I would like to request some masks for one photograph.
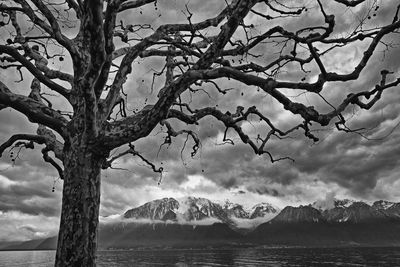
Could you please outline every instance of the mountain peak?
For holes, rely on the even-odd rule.
[[[173,211],[179,207],[178,201],[173,198],[161,198],[163,199],[158,199],[144,204],[136,208],[128,210],[124,215],[124,218],[129,218],[157,220],[163,220],[165,214],[169,211]]]
[[[229,218],[237,218],[242,219],[249,218],[250,215],[248,211],[241,204],[233,203],[228,200],[226,200],[224,206],[223,204],[223,208]]]
[[[335,199],[334,204],[336,208],[347,208],[349,207],[355,203],[360,203],[360,201],[357,201],[348,199],[338,200],[340,199]]]
[[[250,218],[253,219],[259,217],[264,217],[274,215],[277,213],[278,213],[278,209],[274,207],[269,203],[262,202],[252,207],[250,214]]]
[[[288,206],[283,209],[276,217],[271,220],[271,222],[276,223],[276,222],[285,223],[305,223],[303,222],[311,223],[315,223],[320,222],[325,220],[322,215],[320,211],[308,205],[309,206],[302,206],[296,207]]]
[[[341,222],[358,223],[362,222],[375,221],[386,220],[392,216],[382,209],[376,207],[378,206],[373,207],[366,203],[361,201],[350,201],[343,204],[337,205],[334,209],[322,211],[324,216],[329,222]]]
[[[226,199],[223,203],[222,205],[224,209],[231,209],[236,208],[240,206],[243,206],[241,205],[240,204],[231,202],[229,199]]]
[[[373,207],[377,209],[387,210],[388,209],[395,205],[395,203],[393,202],[388,201],[384,200],[378,200],[380,201],[375,201],[372,206]]]

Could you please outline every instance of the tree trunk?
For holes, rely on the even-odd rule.
[[[86,267],[95,266],[97,243],[97,234],[100,200],[100,178],[102,158],[89,149],[87,145],[83,147],[71,147],[64,150],[64,166],[65,170],[63,190],[62,209],[57,249],[55,266],[67,266],[71,267],[78,266],[84,266]]]

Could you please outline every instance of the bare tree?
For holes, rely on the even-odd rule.
[[[135,149],[134,142],[146,137],[160,124],[166,132],[165,144],[171,143],[173,138],[182,135],[190,139],[193,145],[192,156],[199,150],[200,142],[192,126],[210,116],[225,126],[223,141],[233,144],[232,134],[236,135],[259,155],[267,155],[272,162],[286,157],[275,158],[265,145],[272,138],[283,138],[298,130],[314,142],[318,141],[312,123],[322,126],[335,125],[338,130],[353,131],[346,126],[346,108],[353,106],[368,110],[376,104],[385,90],[398,86],[400,79],[391,70],[379,69],[381,79],[371,88],[357,88],[337,103],[331,103],[323,96],[329,92],[327,84],[357,81],[377,49],[391,50],[385,38],[392,38],[400,27],[399,12],[400,6],[391,1],[369,1],[365,0],[303,1],[269,0],[241,0],[223,1],[224,8],[216,12],[215,16],[193,22],[193,12],[189,6],[181,10],[187,16],[184,23],[158,25],[140,23],[137,17],[147,5],[152,4],[157,8],[157,0],[5,0],[0,3],[1,20],[0,25],[4,39],[0,45],[1,69],[16,69],[22,80],[31,79],[31,85],[24,95],[13,92],[17,86],[0,81],[0,109],[11,108],[25,115],[31,123],[39,125],[35,134],[25,133],[13,135],[0,146],[0,155],[8,148],[33,148],[37,144],[42,145],[43,159],[54,166],[63,180],[62,211],[55,266],[95,266],[96,238],[99,218],[101,170],[112,167],[113,160],[126,155],[137,156],[158,173],[163,171]],[[225,112],[214,106],[195,106],[192,101],[200,94],[208,94],[212,90],[224,97],[230,93],[225,85],[227,80],[251,91],[255,90],[274,99],[284,109],[301,119],[301,123],[281,130],[275,121],[256,106],[237,106]],[[154,73],[155,80],[163,79],[162,84],[153,82],[153,102],[133,111],[128,111],[124,88],[126,81],[135,75],[134,63],[160,57],[165,59],[162,70]],[[352,70],[345,72],[333,72],[325,62],[336,51],[355,45],[364,49]],[[337,30],[336,16],[329,11],[347,9],[350,13],[353,8],[364,9],[364,17],[357,17],[353,29]],[[288,96],[290,92],[306,93],[321,98],[331,110],[324,112]],[[391,5],[391,16],[382,26],[367,24],[384,5]],[[249,135],[242,126],[245,121],[257,121],[265,130],[255,136]],[[72,63],[71,73],[67,73],[48,65],[53,58]],[[292,68],[314,78],[291,78],[283,73]],[[306,18],[308,12],[319,18],[294,25],[291,20]],[[127,151],[110,156],[111,151],[122,146],[127,147]],[[64,102],[57,110],[54,98],[59,105],[61,97]],[[177,129],[183,123],[189,127]]]

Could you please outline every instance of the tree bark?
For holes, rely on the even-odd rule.
[[[98,155],[90,149],[88,145],[82,146],[74,145],[76,146],[64,148],[64,164],[65,170],[63,190],[62,209],[57,249],[55,267],[67,266],[71,267],[76,266],[86,266],[84,267],[96,266],[97,233],[99,217],[100,195],[100,176],[103,157]]]

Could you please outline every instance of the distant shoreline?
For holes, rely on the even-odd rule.
[[[213,249],[214,250],[228,250],[241,249],[246,248],[259,250],[270,249],[272,250],[277,249],[331,249],[338,248],[342,249],[347,248],[361,248],[399,248],[400,250],[400,245],[381,245],[364,245],[366,244],[358,245],[349,245],[315,246],[281,246],[250,244],[236,244],[238,245],[226,246],[207,246],[185,247],[168,247],[170,246],[161,247],[147,246],[127,248],[116,248],[102,249],[98,249],[98,252],[117,251],[157,251],[172,250],[181,251],[192,250],[196,250],[200,251]],[[16,250],[10,249],[0,249],[0,252],[8,252],[31,251],[56,251],[56,249],[20,249]]]

